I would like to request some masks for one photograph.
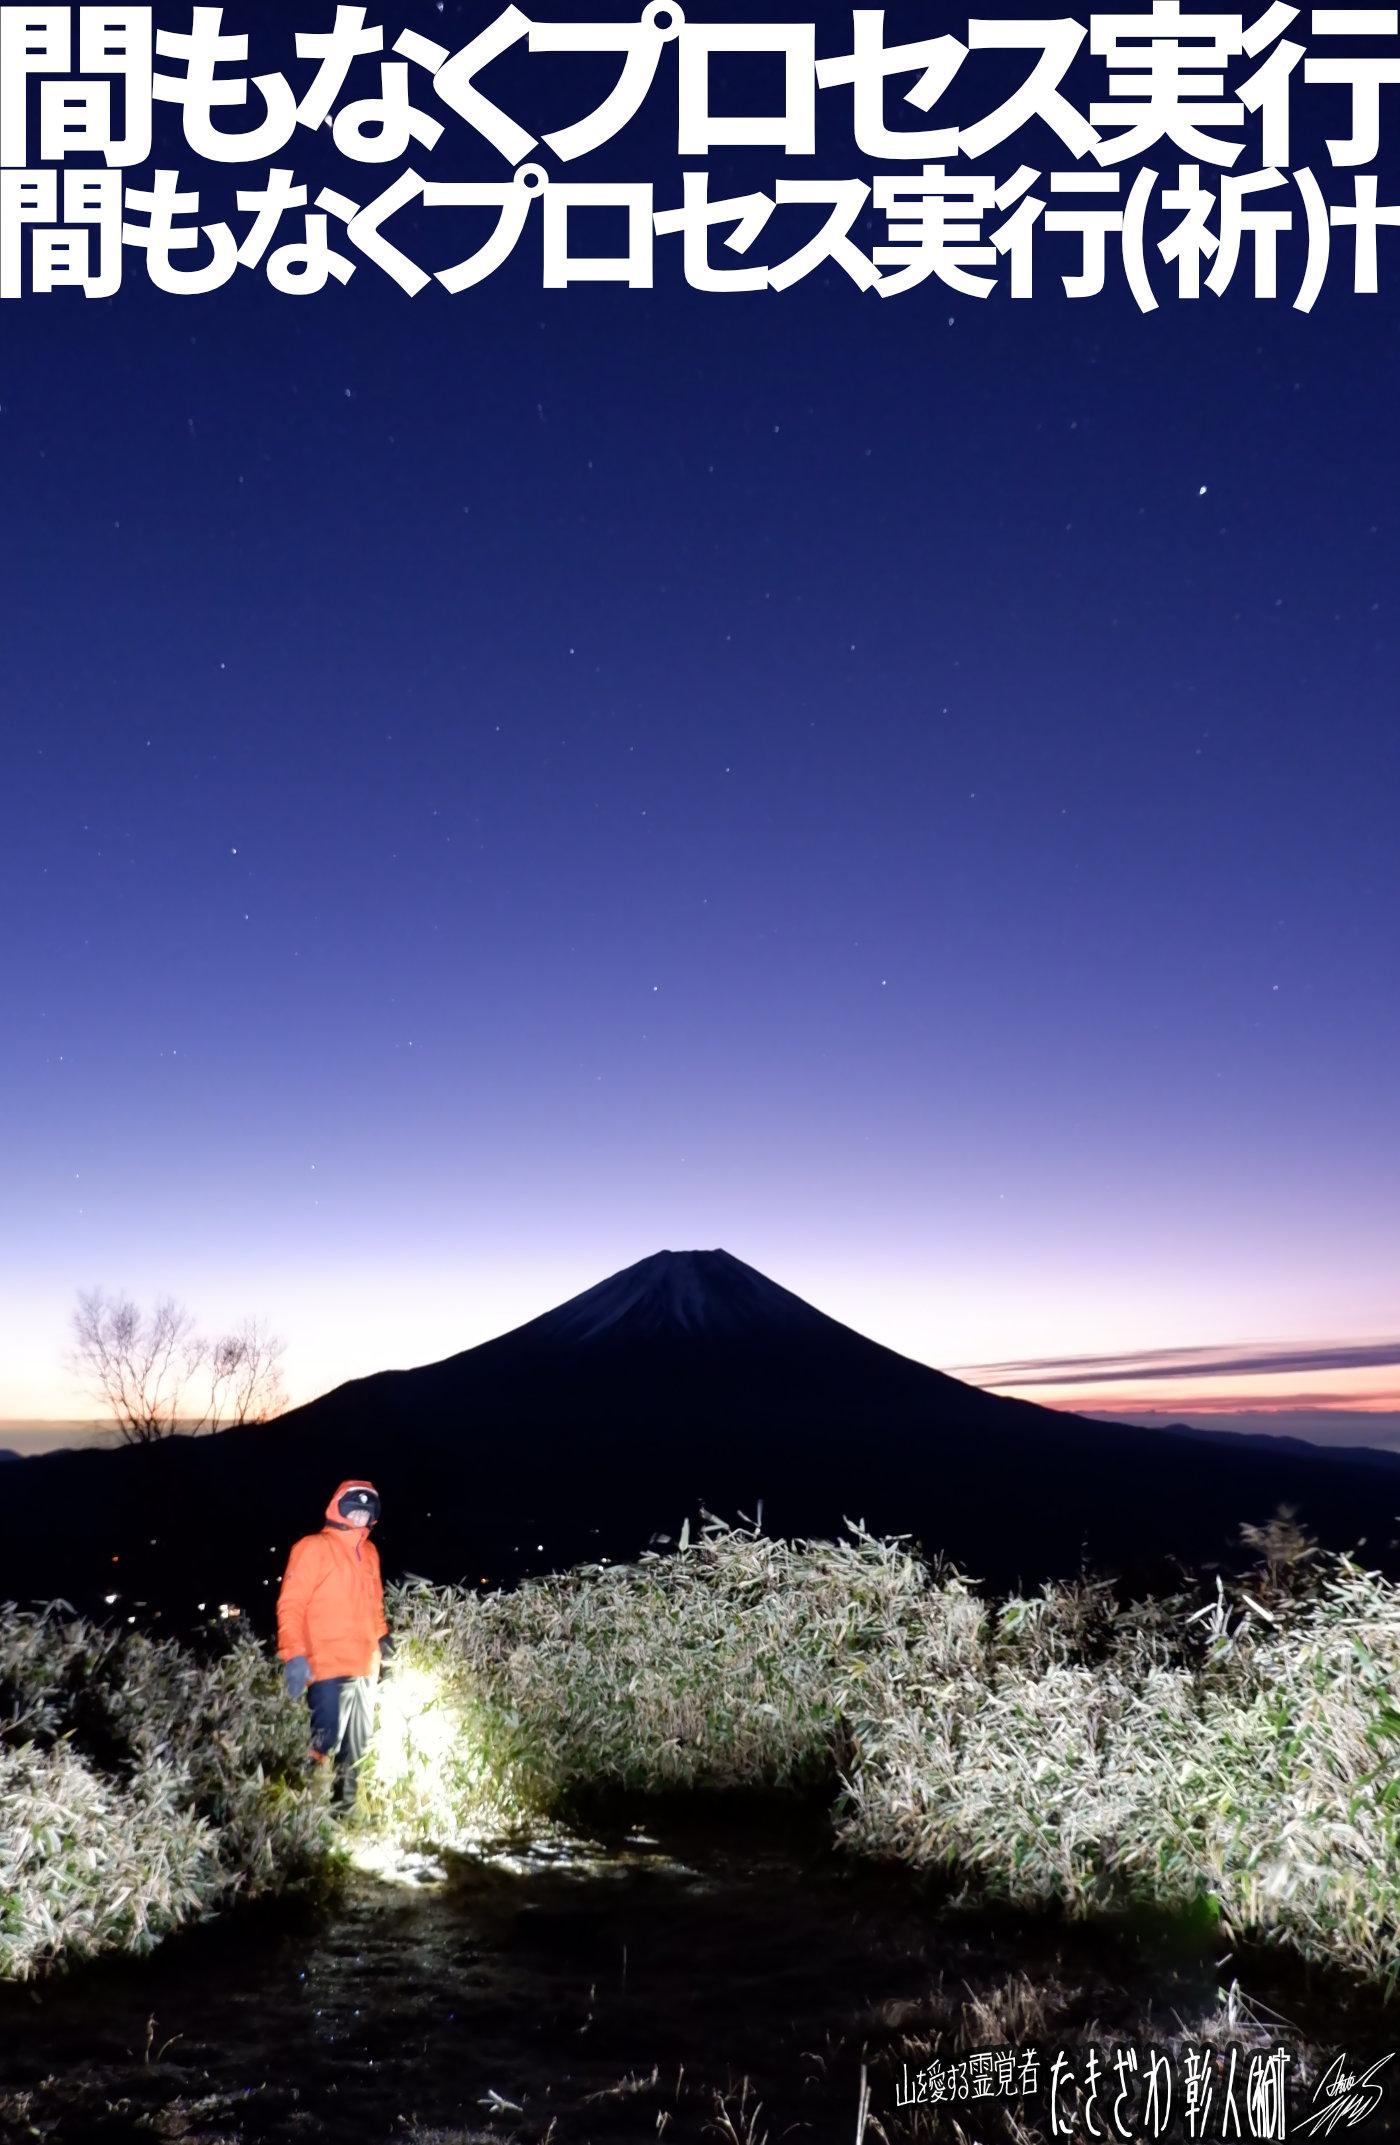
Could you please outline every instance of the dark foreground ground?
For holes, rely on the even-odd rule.
[[[1154,2049],[1175,2074],[1171,2110],[1149,2115],[1140,2084],[1119,2106],[1118,2135],[1185,2137],[1186,2050],[1208,2047],[1216,2092],[1197,2137],[1235,2136],[1223,2095],[1234,2048],[1240,2136],[1263,2134],[1247,2103],[1248,2066],[1280,2051],[1290,2080],[1287,2135],[1301,2135],[1332,2057],[1359,2074],[1400,2045],[1400,2015],[1340,1985],[1262,1957],[1216,1966],[1222,1946],[1202,1931],[1067,1929],[1049,1921],[961,1916],[898,1872],[865,1869],[830,1855],[821,1821],[796,1805],[613,1811],[589,1827],[602,1852],[513,1867],[459,1861],[444,1881],[406,1890],[357,1873],[338,1902],[258,1908],[168,1942],[146,1961],[104,1964],[25,1990],[0,1990],[0,2138],[14,2140],[386,2141],[463,2145],[466,2140],[574,2141],[856,2139],[862,2062],[871,2081],[867,2139],[945,2138],[963,2145],[1114,2134],[1115,2056],[1131,2046],[1143,2077]],[[1364,2088],[1325,2135],[1400,2137],[1400,2055],[1379,2071],[1380,2101]],[[1046,2088],[1059,2050],[1083,2088],[1093,2055],[1105,2078],[1088,2110],[1063,2089],[1053,2132]],[[936,2060],[961,2098],[899,2107],[905,2079]],[[1250,2000],[1231,2020],[1218,1994],[1237,1975]],[[1023,2093],[1026,2051],[1036,2051],[1035,2088]],[[994,2052],[1016,2056],[998,2077]]]

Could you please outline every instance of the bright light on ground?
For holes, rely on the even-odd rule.
[[[391,1840],[376,1838],[355,1840],[349,1851],[349,1860],[357,1869],[386,1883],[412,1889],[446,1881],[447,1871],[439,1860],[431,1855],[403,1848]]]
[[[376,1774],[383,1787],[391,1793],[417,1775],[435,1775],[456,1743],[461,1725],[454,1709],[446,1701],[437,1678],[425,1670],[403,1666],[380,1684],[373,1752]]]
[[[492,1792],[489,1773],[468,1697],[451,1677],[401,1651],[390,1674],[377,1686],[377,1725],[361,1772],[357,1814],[360,1831],[370,1830],[402,1847],[436,1848],[478,1837],[484,1826],[498,1829],[508,1816]]]

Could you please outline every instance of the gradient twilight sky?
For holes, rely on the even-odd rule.
[[[62,1357],[78,1287],[176,1294],[210,1325],[262,1312],[287,1336],[293,1394],[474,1344],[657,1248],[721,1245],[873,1336],[942,1367],[1019,1363],[1029,1392],[1061,1357],[1277,1346],[1279,1370],[1194,1384],[1201,1397],[1398,1406],[1397,1361],[1294,1371],[1292,1351],[1391,1342],[1400,1330],[1397,887],[1400,232],[1382,232],[1380,296],[1354,297],[1342,255],[1313,314],[1292,310],[1301,241],[1272,304],[1236,288],[1141,316],[1118,286],[1097,300],[970,301],[932,282],[888,303],[831,274],[754,298],[694,294],[660,241],[656,289],[540,289],[537,237],[477,292],[407,298],[366,266],[346,290],[291,301],[251,274],[199,301],[153,293],[132,265],[116,300],[24,299],[0,319],[0,1418],[83,1413]],[[679,193],[662,95],[595,165]],[[1043,1394],[1063,1404],[1189,1406],[1146,1373]],[[410,0],[383,18],[460,42],[490,11]],[[890,42],[964,21],[913,6],[890,14]],[[850,11],[819,10],[819,50],[845,49]],[[764,184],[779,156],[748,150],[739,183]],[[856,164],[844,116],[829,164]]]

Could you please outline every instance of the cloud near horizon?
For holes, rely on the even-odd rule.
[[[1073,1386],[1127,1382],[1287,1376],[1380,1368],[1400,1364],[1400,1340],[1386,1340],[1337,1346],[1286,1347],[1245,1344],[1185,1349],[1148,1350],[1130,1354],[1043,1358],[959,1367],[953,1374],[987,1388]]]

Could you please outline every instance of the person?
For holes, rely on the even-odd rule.
[[[298,1539],[292,1547],[278,1599],[278,1649],[289,1695],[307,1697],[311,1720],[311,1760],[335,1764],[335,1799],[345,1809],[355,1802],[358,1768],[367,1748],[373,1721],[373,1689],[393,1650],[384,1613],[379,1557],[370,1535],[380,1513],[379,1495],[370,1481],[352,1479],[341,1483],[330,1499],[321,1532]]]

